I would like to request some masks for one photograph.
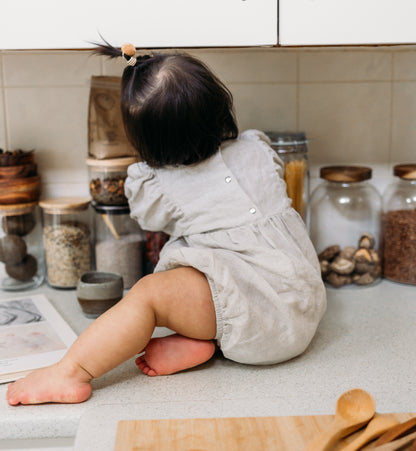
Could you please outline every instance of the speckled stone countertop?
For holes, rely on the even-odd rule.
[[[170,376],[150,378],[137,371],[133,359],[93,382],[93,395],[87,402],[75,405],[8,406],[5,400],[6,384],[0,385],[0,440],[47,437],[76,437],[75,450],[113,450],[117,421],[121,419],[144,419],[202,417],[333,414],[336,400],[342,392],[351,388],[360,387],[370,392],[376,401],[377,412],[416,412],[415,360],[416,356],[416,287],[383,281],[374,287],[358,288],[328,289],[328,309],[316,335],[307,351],[303,355],[285,363],[273,366],[257,367],[237,364],[218,356],[200,367]],[[57,291],[44,285],[34,292],[44,293],[78,334],[92,322],[83,316],[76,300],[75,291]]]

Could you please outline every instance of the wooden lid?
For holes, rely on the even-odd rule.
[[[394,175],[399,177],[403,179],[414,180],[416,180],[416,164],[409,163],[411,164],[403,164],[395,165],[393,171]]]
[[[90,157],[86,159],[86,163],[90,168],[103,169],[108,169],[121,170],[126,168],[130,165],[135,163],[139,161],[138,158],[134,157],[110,158],[112,159],[96,159]]]
[[[56,198],[43,200],[39,202],[40,207],[47,213],[58,214],[63,214],[70,213],[75,211],[79,211],[86,210],[88,207],[91,199],[88,197],[62,197]]]
[[[334,182],[347,183],[359,182],[371,179],[372,175],[372,169],[368,167],[360,166],[329,166],[327,167],[322,167],[320,170],[320,177],[323,179]]]
[[[38,202],[31,202],[27,203],[17,204],[4,205],[0,205],[0,211],[2,215],[8,216],[21,215],[26,213],[30,213],[33,209],[34,207],[38,205]]]

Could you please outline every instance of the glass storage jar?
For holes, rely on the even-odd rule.
[[[266,132],[271,140],[271,147],[277,152],[279,156],[285,164],[285,171],[284,176],[287,186],[287,192],[289,197],[292,201],[292,206],[301,216],[306,223],[306,207],[309,197],[309,182],[308,151],[308,142],[306,138],[305,133],[301,132],[296,133],[286,132]]]
[[[377,190],[369,181],[372,175],[372,168],[357,166],[331,166],[320,168],[320,176],[323,180],[321,184],[316,187],[310,198],[310,236],[317,252],[320,261],[322,277],[328,284],[338,288],[345,285],[353,284],[362,286],[372,284],[381,278],[381,248],[380,244],[381,226],[381,197]]]
[[[116,158],[99,160],[92,158],[87,158],[86,162],[88,167],[89,177],[89,188],[92,199],[98,204],[107,205],[127,205],[127,200],[124,193],[124,183],[127,176],[127,170],[128,166],[138,161],[135,157],[124,157],[122,158]]]
[[[45,273],[42,240],[42,228],[39,208],[37,202],[31,203],[0,206],[0,288],[6,291],[18,291],[35,288],[43,282]]]
[[[124,288],[131,288],[143,275],[143,254],[145,238],[144,233],[137,222],[130,217],[130,210],[128,206],[105,206],[92,202],[94,213],[95,241],[95,259],[97,271],[104,272],[117,273],[121,275],[123,279]]]
[[[393,173],[395,177],[394,181],[388,186],[383,194],[383,238],[384,252],[383,269],[384,277],[397,282],[412,284],[416,284],[416,168],[416,164],[400,164],[393,167]]]
[[[55,288],[75,288],[81,275],[91,270],[93,265],[92,258],[92,238],[91,215],[89,207],[90,199],[82,197],[64,197],[62,198],[48,199],[40,202],[43,220],[43,238],[48,284]]]

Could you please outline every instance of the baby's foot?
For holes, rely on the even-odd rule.
[[[186,337],[179,335],[172,335],[165,337],[151,339],[145,349],[145,354],[136,359],[136,364],[143,373],[149,376],[166,375],[170,374],[196,366],[209,360],[213,355],[215,351],[215,345],[213,341],[209,340],[199,340]]]
[[[88,399],[91,394],[91,386],[89,381],[84,381],[79,376],[80,371],[68,371],[68,367],[60,363],[34,371],[24,378],[8,385],[8,390],[6,396],[7,401],[10,405],[25,404],[37,404],[49,402],[66,403],[79,403]],[[88,380],[88,377],[83,379]]]

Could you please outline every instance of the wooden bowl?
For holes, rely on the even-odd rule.
[[[0,151],[0,167],[9,166],[14,166],[23,164],[34,163],[34,150],[27,151],[19,150],[13,151]]]
[[[39,200],[41,189],[41,179],[39,175],[31,177],[10,179],[4,179],[0,180],[0,204],[5,205],[35,202]]]
[[[0,166],[0,179],[11,179],[31,177],[37,175],[37,165],[34,163],[27,163],[29,164],[24,164],[13,166]]]

